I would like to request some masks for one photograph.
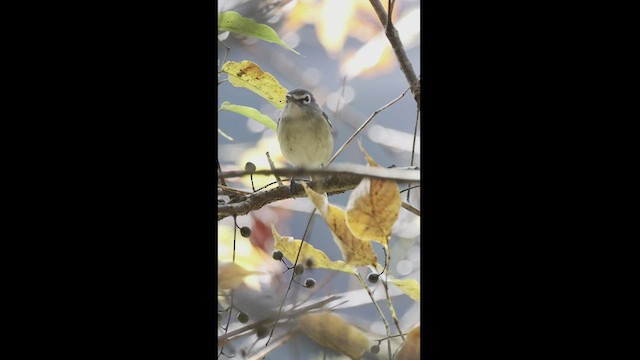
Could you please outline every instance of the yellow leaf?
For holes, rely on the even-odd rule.
[[[420,359],[420,325],[409,332],[407,336],[406,341],[400,350],[395,358],[397,360],[409,360]]]
[[[252,246],[251,242],[243,238],[236,234],[236,242],[234,245],[234,232],[240,232],[235,227],[218,223],[218,238],[217,242],[218,258],[218,264],[233,263],[235,253],[235,264],[249,271],[262,271],[267,272],[280,271],[280,265],[274,262],[271,256],[257,247]],[[258,276],[247,276],[243,278],[245,285],[256,291],[261,291],[261,286]]]
[[[360,238],[373,240],[382,244],[386,247],[391,236],[391,230],[398,217],[402,202],[397,183],[394,181],[369,178],[363,178],[359,185],[353,190],[349,198],[347,209],[347,224],[354,235]],[[360,143],[360,147],[370,167],[380,167],[366,152]]]
[[[228,74],[228,78],[231,84],[237,87],[247,88],[265,99],[274,106],[279,109],[283,109],[286,102],[287,89],[282,87],[275,77],[269,73],[264,71],[256,64],[247,60],[240,62],[227,61],[222,67],[222,71]]]
[[[389,276],[389,282],[393,283],[412,299],[419,302],[420,300],[420,283],[414,279],[410,278],[399,280],[401,279],[394,279]]]
[[[331,261],[324,252],[314,248],[313,246],[305,242],[300,252],[298,264],[307,259],[312,259],[310,268],[324,268],[353,274],[357,274],[357,268],[342,261]],[[283,255],[293,263],[295,260],[301,245],[301,240],[296,240],[288,236],[281,236],[272,224],[272,231],[275,241],[275,249],[282,251]]]
[[[344,210],[334,205],[328,203],[326,195],[320,194],[309,188],[307,184],[303,182],[302,183],[306,193],[318,210],[332,232],[334,240],[340,249],[346,263],[354,266],[375,265],[377,262],[377,258],[369,240],[364,240],[353,235],[346,223],[346,215]]]
[[[236,263],[230,262],[223,263],[218,263],[218,289],[234,289],[241,285],[244,281],[244,278],[251,275],[265,273],[261,271],[250,271],[241,266]]]
[[[338,351],[348,356],[352,359],[360,359],[369,346],[369,340],[362,331],[354,326],[347,323],[340,317],[330,312],[318,312],[320,313],[307,314],[300,317],[299,322],[301,330],[310,338],[321,345]]]

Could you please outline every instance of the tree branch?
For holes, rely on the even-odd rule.
[[[268,175],[291,176],[328,175],[334,175],[357,176],[361,179],[363,176],[387,180],[393,180],[401,183],[414,182],[420,182],[420,175],[417,167],[393,168],[372,167],[364,165],[354,164],[335,164],[328,168],[288,168],[270,169],[251,171],[231,171],[219,173],[219,178],[230,178],[248,175]]]
[[[389,40],[399,62],[401,69],[408,81],[417,104],[417,108],[420,109],[420,82],[413,69],[412,65],[407,56],[406,52],[398,34],[397,30],[392,23],[391,18],[388,16],[379,0],[369,0],[385,29],[385,34]]]
[[[419,172],[415,167],[410,170],[398,168],[389,169],[385,168],[375,168],[352,164],[336,164],[332,168],[310,169],[289,169],[259,170],[252,174],[272,174],[277,172],[282,175],[306,175],[313,174],[326,175],[322,179],[307,183],[314,191],[331,195],[342,193],[355,188],[360,182],[364,175],[378,178],[394,180],[404,182],[420,182]],[[218,221],[230,216],[244,215],[252,211],[257,210],[270,203],[290,198],[307,196],[301,184],[297,183],[292,186],[285,185],[257,192],[230,203],[218,206]],[[226,177],[235,177],[249,174],[245,171],[235,171],[220,174]],[[407,204],[403,203],[404,208],[418,215],[420,211]],[[346,166],[350,171],[334,169],[338,167],[342,168]]]

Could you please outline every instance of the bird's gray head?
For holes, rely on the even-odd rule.
[[[288,92],[286,98],[287,104],[295,104],[301,106],[312,104],[315,104],[315,99],[313,95],[309,91],[302,89],[295,89]]]

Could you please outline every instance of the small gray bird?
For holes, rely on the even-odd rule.
[[[292,165],[299,167],[313,167],[324,166],[332,156],[334,144],[331,124],[326,114],[322,111],[309,91],[302,89],[296,89],[289,92],[286,96],[286,105],[278,123],[277,132],[279,144],[283,155]]]

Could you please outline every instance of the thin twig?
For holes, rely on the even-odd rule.
[[[266,156],[270,167],[273,172],[275,170],[275,166],[270,156],[269,152],[266,152]],[[282,180],[280,179],[279,175],[275,174],[274,175],[279,186],[282,186],[283,184]]]
[[[417,108],[416,116],[416,120],[414,130],[413,143],[412,147],[411,162],[411,166],[413,166],[414,165],[415,149],[417,135],[417,131],[418,127],[420,110],[418,109]],[[409,202],[410,198],[410,187],[407,193],[407,202]]]
[[[224,57],[223,58],[222,65],[223,67],[225,63],[228,55],[231,49],[230,47],[226,45],[223,41],[218,38],[218,40],[225,48],[226,49]],[[221,68],[220,72],[222,70],[222,66]]]
[[[421,216],[421,211],[414,207],[410,204],[406,202],[403,201],[402,203],[402,207],[414,214],[418,216]]]
[[[411,186],[400,191],[400,193],[411,190],[412,189],[421,187],[421,185],[413,185],[415,186]]]
[[[230,304],[228,308],[229,313],[225,329],[225,335],[228,333],[230,322],[234,307],[234,289],[231,289],[230,296]],[[233,245],[233,249],[232,262],[235,263],[236,248],[237,220],[236,216],[234,216],[234,228]],[[223,353],[225,343],[223,343],[217,356],[218,359]]]
[[[396,327],[403,340],[403,342],[406,341],[401,329],[399,323],[393,304],[389,295],[388,284],[386,280],[381,278],[382,283],[384,288],[388,304],[391,315],[394,321]],[[386,262],[390,267],[391,260],[390,253],[390,249],[388,252],[386,248],[387,247],[383,247],[386,257]],[[388,273],[384,278],[388,279]]]
[[[335,159],[344,149],[369,123],[378,113],[384,110],[392,105],[403,97],[410,88],[407,88],[401,95],[387,104],[375,111],[351,136],[338,150],[332,157],[328,162],[327,165],[331,164]]]
[[[294,262],[291,278],[288,287],[286,291],[277,316],[270,333],[269,338],[266,343],[267,347],[273,335],[273,333],[280,318],[281,313],[288,294],[292,286],[295,276],[297,276],[295,273],[295,267],[297,266],[302,247],[304,246],[306,236],[316,210],[315,207],[310,215],[309,221],[308,221],[304,232],[302,237],[300,246]]]
[[[273,342],[271,348],[264,348],[246,360],[254,360],[263,359],[269,353],[274,350],[288,341],[293,337],[299,334],[299,333],[295,331],[291,331],[291,332],[279,338]]]
[[[420,84],[419,79],[416,75],[410,62],[407,55],[396,28],[394,26],[389,15],[385,11],[379,0],[369,0],[385,29],[385,35],[387,36],[397,58],[401,69],[407,79],[419,110],[420,107]],[[390,7],[390,12],[394,11],[392,9],[394,1]]]
[[[287,308],[281,316],[282,320],[283,319],[293,318],[301,314],[307,313],[313,310],[323,307],[323,306],[341,298],[341,295],[333,295],[328,298],[298,309],[293,309]],[[232,331],[218,337],[218,342],[225,342],[231,338],[244,333],[252,330],[262,325],[267,324],[274,320],[271,318],[267,318],[245,326]]]
[[[358,272],[355,275],[360,282],[363,287],[367,292],[372,301],[372,302],[385,326],[387,336],[389,337],[391,336],[391,332],[389,324],[382,311],[376,301],[370,289],[366,283],[362,278]],[[389,359],[392,359],[391,355],[391,351],[390,342],[388,342]]]
[[[220,174],[222,173],[221,166],[219,160],[219,158],[217,158],[217,162],[218,174]],[[226,186],[227,185],[224,178],[220,178],[220,182],[222,186]]]
[[[344,97],[344,92],[346,85],[346,76],[344,76],[342,82],[342,88],[340,97],[338,97],[338,99],[336,107],[336,111],[334,112],[335,120],[338,121],[339,119],[339,115],[341,108],[341,102]]]

